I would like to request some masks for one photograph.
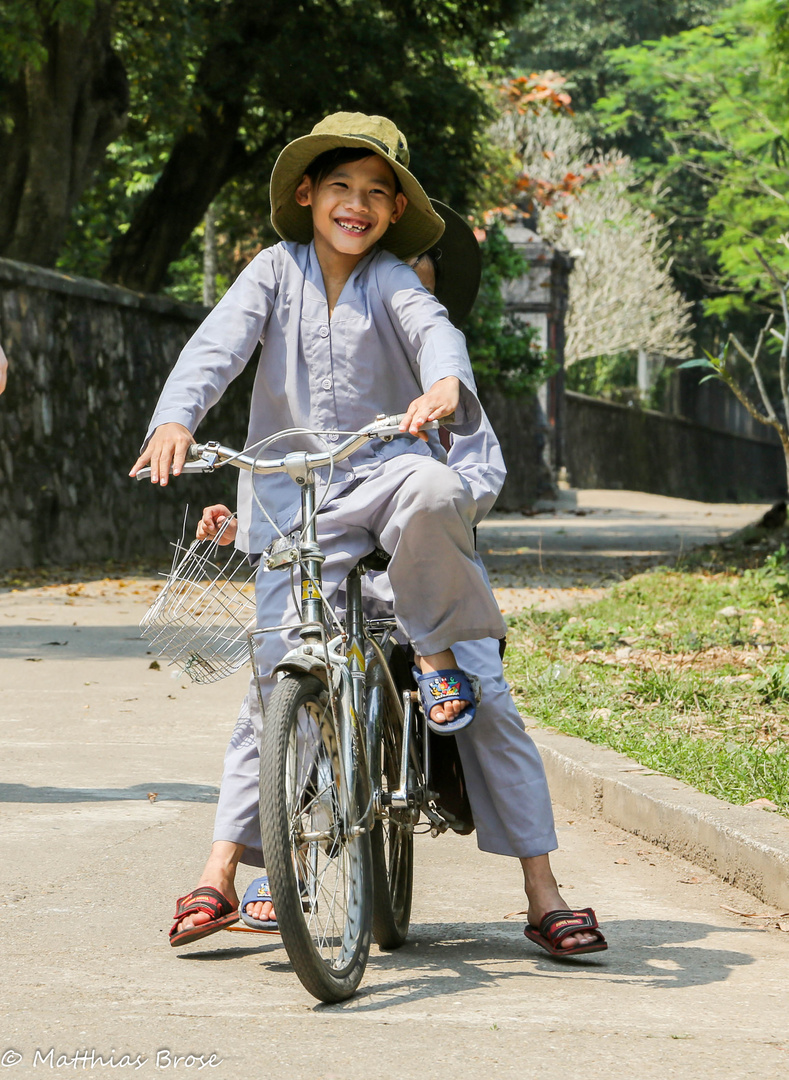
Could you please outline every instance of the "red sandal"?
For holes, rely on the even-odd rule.
[[[210,935],[229,926],[238,921],[239,917],[238,909],[222,894],[216,889],[210,886],[200,886],[177,900],[177,906],[174,918],[175,922],[169,933],[170,945],[174,947],[186,944]],[[177,926],[185,918],[198,912],[207,912],[211,917],[211,921],[179,931]]]
[[[524,928],[524,935],[553,956],[560,957],[603,951],[609,947],[599,927],[595,914],[591,907],[577,911],[558,910],[547,913],[537,929],[528,923]],[[561,943],[564,939],[580,932],[589,932],[595,935],[596,940],[588,944],[562,948]]]

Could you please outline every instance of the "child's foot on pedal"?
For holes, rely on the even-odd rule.
[[[448,734],[460,730],[473,720],[478,696],[468,677],[458,669],[452,650],[445,650],[440,653],[417,658],[421,672],[417,679],[422,699],[422,706],[434,731]]]

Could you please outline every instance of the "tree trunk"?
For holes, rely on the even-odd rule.
[[[245,110],[247,88],[261,60],[260,42],[270,48],[277,38],[282,19],[277,0],[238,0],[227,9],[224,23],[217,24],[212,42],[204,55],[195,82],[201,96],[190,123],[176,139],[170,157],[157,183],[141,204],[127,231],[113,243],[108,264],[102,276],[107,281],[140,291],[155,292],[162,286],[169,265],[178,255],[223,185],[249,165],[249,157],[238,135]],[[256,157],[278,141],[279,133],[254,153]],[[248,48],[239,47],[239,41],[246,43]]]
[[[207,307],[213,307],[216,302],[217,246],[217,236],[215,214],[215,205],[213,202],[206,211],[203,250],[203,304]]]
[[[47,27],[43,41],[48,57],[38,71],[29,65],[13,83],[3,88],[10,125],[0,131],[0,255],[45,266],[54,265],[73,209],[112,140],[122,131],[130,98],[125,71],[111,44],[112,2],[98,2],[89,23],[84,28],[72,23],[54,22]]]

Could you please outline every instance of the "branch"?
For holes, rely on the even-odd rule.
[[[748,362],[751,367],[763,402],[770,421],[778,423],[778,418],[769,398],[760,372],[758,368],[758,359],[763,343],[765,335],[770,330],[774,317],[771,313],[767,325],[760,331],[753,357],[748,353],[733,333],[729,335],[729,340],[737,350]]]
[[[789,452],[789,434],[784,426],[773,413],[772,419],[761,413],[735,382],[732,376],[725,372],[721,372],[722,379],[753,418],[764,425],[773,427],[778,434],[785,452]]]
[[[789,391],[787,387],[787,356],[789,352],[789,305],[787,301],[787,284],[783,284],[780,290],[784,321],[784,330],[781,351],[779,358],[779,367],[780,383],[784,409],[784,414],[788,424],[789,422]]]

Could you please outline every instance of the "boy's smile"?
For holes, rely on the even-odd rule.
[[[306,175],[296,191],[296,200],[303,206],[310,206],[312,213],[314,237],[318,257],[333,259],[338,256],[358,261],[380,240],[390,225],[399,219],[405,209],[407,201],[404,195],[397,191],[395,175],[390,166],[376,153],[367,157],[339,165],[316,184]]]

